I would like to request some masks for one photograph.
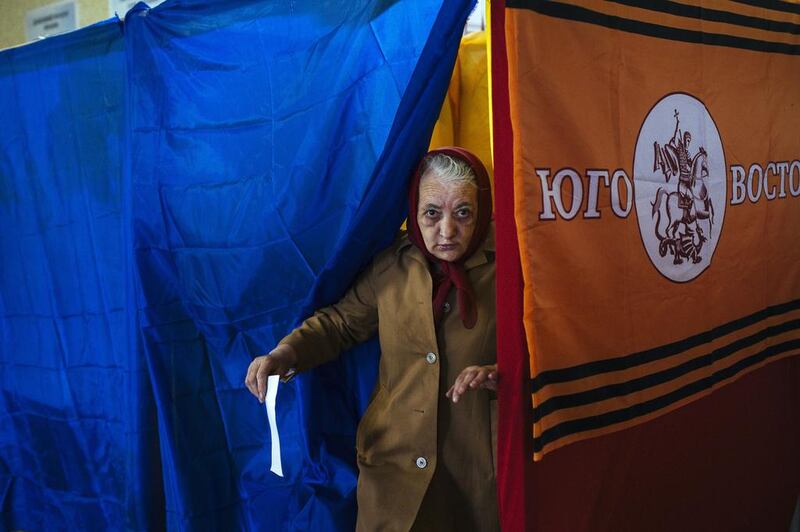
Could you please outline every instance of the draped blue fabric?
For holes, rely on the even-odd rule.
[[[7,530],[36,530],[146,528],[163,521],[154,402],[144,361],[128,326],[136,304],[129,284],[131,240],[124,234],[125,216],[122,168],[125,80],[124,44],[120,22],[110,21],[61,37],[0,53],[0,513],[0,528]]]
[[[222,1],[170,0],[151,10],[141,3],[125,17],[0,54],[0,384],[0,526],[7,529],[155,530],[349,530],[356,523],[354,428],[371,395],[379,356],[374,341],[278,388],[278,416],[284,477],[270,473],[270,438],[265,410],[242,386],[251,358],[264,353],[314,309],[337,299],[376,252],[391,242],[405,214],[405,187],[412,168],[425,149],[448,83],[470,0]]]

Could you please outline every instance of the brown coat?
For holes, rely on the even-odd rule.
[[[482,247],[464,263],[476,295],[478,321],[473,329],[466,329],[460,321],[453,289],[448,298],[449,310],[436,330],[432,315],[432,281],[424,255],[404,236],[377,256],[339,303],[318,311],[280,342],[292,345],[299,356],[298,372],[332,360],[340,353],[378,332],[382,354],[374,396],[357,429],[356,446],[359,469],[357,529],[362,531],[453,530],[498,530],[492,442],[492,398],[487,390],[468,392],[454,405],[443,395],[465,366],[496,363],[494,231],[493,225]]]

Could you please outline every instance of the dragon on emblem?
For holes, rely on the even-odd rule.
[[[672,137],[664,147],[654,141],[654,156],[653,171],[661,170],[668,184],[673,177],[677,177],[677,191],[670,192],[664,187],[659,187],[652,205],[652,216],[656,218],[654,230],[659,242],[659,253],[663,258],[669,252],[674,256],[673,264],[682,264],[685,259],[697,264],[703,259],[700,253],[707,238],[697,220],[709,220],[709,229],[713,228],[714,209],[706,182],[708,178],[707,152],[702,145],[694,156],[690,156],[689,147],[692,134],[680,130],[679,112],[675,110],[676,127]],[[667,221],[662,232],[662,220]]]

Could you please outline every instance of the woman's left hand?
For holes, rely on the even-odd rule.
[[[460,373],[455,382],[446,393],[446,397],[450,398],[456,404],[461,396],[469,390],[483,389],[496,390],[498,376],[496,363],[495,365],[477,366],[470,366],[466,368]]]

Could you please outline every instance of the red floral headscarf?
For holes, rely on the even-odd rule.
[[[457,288],[457,303],[462,322],[466,328],[470,329],[474,327],[477,321],[477,310],[473,289],[464,267],[464,262],[479,249],[487,235],[491,220],[492,209],[491,186],[487,171],[481,161],[469,151],[455,147],[447,147],[434,150],[428,153],[419,164],[409,184],[409,214],[407,223],[409,239],[425,256],[431,264],[438,264],[440,270],[433,278],[433,309],[435,322],[439,324],[447,296],[452,286]],[[477,213],[476,225],[470,241],[464,254],[455,262],[444,261],[437,258],[429,252],[424,242],[421,231],[417,223],[417,213],[419,197],[419,184],[426,167],[426,162],[432,155],[443,154],[466,162],[474,172],[478,186]]]

